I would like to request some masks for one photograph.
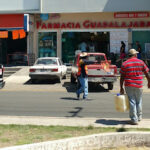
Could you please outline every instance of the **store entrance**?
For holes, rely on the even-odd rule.
[[[64,32],[62,35],[62,59],[64,63],[72,63],[74,59],[75,55],[75,54],[77,51],[78,50],[90,52],[101,52],[106,54],[107,56],[109,53],[109,42],[110,44],[109,37],[109,32]]]
[[[132,41],[133,45],[132,43],[133,49],[134,47],[137,51],[138,47],[136,44],[138,41],[139,46],[140,44],[141,50],[141,54],[140,52],[141,58],[145,63],[146,63],[149,68],[150,66],[150,37],[149,39],[150,35],[150,31],[133,31],[132,34]]]
[[[4,39],[0,39],[0,62],[1,64],[10,66],[13,65],[28,65],[27,56],[27,40],[26,36],[25,38],[13,40],[11,34],[13,33],[9,32],[8,34],[9,34],[8,38]]]

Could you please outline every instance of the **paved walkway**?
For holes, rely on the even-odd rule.
[[[89,126],[98,127],[105,127],[128,128],[149,128],[150,126],[150,119],[145,119],[138,123],[140,124],[136,125],[130,125],[129,123],[129,119],[127,118],[122,119],[118,118],[85,118],[67,117],[44,117],[20,116],[0,116],[0,124],[13,124],[26,125],[30,124],[31,125],[43,125],[47,126],[52,125],[73,126],[81,126],[85,127]]]

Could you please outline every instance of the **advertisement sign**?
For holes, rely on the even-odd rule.
[[[150,17],[150,16],[149,12],[127,12],[119,13],[121,12],[117,13],[114,13],[114,18],[145,18]]]
[[[0,14],[0,29],[6,29],[9,28],[7,29],[14,28],[24,28],[24,15],[22,14]]]

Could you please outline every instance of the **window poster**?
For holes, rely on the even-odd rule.
[[[145,43],[145,53],[148,59],[149,57],[150,59],[150,43]]]
[[[128,49],[128,31],[111,31],[110,34],[110,51],[111,53],[120,54],[121,41],[123,41],[124,42],[126,46],[125,50],[127,53]]]

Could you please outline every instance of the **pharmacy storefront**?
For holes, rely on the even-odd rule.
[[[37,50],[35,55],[38,57],[44,57],[57,56],[61,58],[65,63],[72,63],[75,55],[79,51],[77,50],[92,52],[103,52],[108,56],[112,53],[119,55],[120,51],[121,41],[123,41],[126,45],[126,53],[130,47],[136,47],[135,42],[138,41],[141,43],[143,53],[144,52],[149,51],[148,49],[150,41],[150,12],[136,12],[132,13],[126,12],[128,13],[82,13],[76,14],[78,13],[72,14],[53,14],[35,15],[36,26],[35,29],[36,42],[34,43]]]

